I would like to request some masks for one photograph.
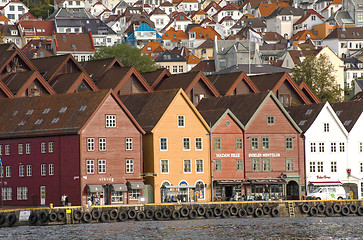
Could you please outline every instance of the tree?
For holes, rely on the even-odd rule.
[[[108,47],[103,46],[96,50],[95,55],[90,59],[103,59],[107,58],[118,57],[122,63],[126,66],[135,66],[139,72],[148,72],[156,70],[158,67],[154,61],[150,57],[146,55],[142,55],[140,50],[131,46],[127,44],[115,44],[115,45]]]
[[[319,57],[313,56],[308,56],[300,63],[295,65],[295,66],[292,70],[293,79],[297,82],[305,81],[308,85],[322,102],[328,101],[329,102],[333,102],[340,101],[342,95],[341,91],[337,86],[335,77],[334,72],[335,71],[333,65],[325,54],[321,54]]]

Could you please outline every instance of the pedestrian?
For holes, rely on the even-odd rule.
[[[269,192],[268,185],[265,185],[264,192],[265,197],[264,195],[265,198],[264,199],[266,202],[268,200],[268,196]]]
[[[68,206],[69,200],[68,196],[66,194],[65,196],[65,206]]]
[[[88,198],[87,205],[89,207],[93,206],[92,205],[92,203],[91,198]]]
[[[66,196],[64,193],[61,197],[61,202],[63,206],[65,206]]]
[[[238,201],[238,194],[236,192],[233,199],[234,201]]]
[[[92,194],[91,199],[92,205],[96,204],[95,203],[95,198],[94,194]]]

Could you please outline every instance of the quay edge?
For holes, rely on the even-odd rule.
[[[330,200],[326,201],[318,200],[299,200],[295,201],[255,201],[233,202],[182,203],[144,204],[127,205],[83,206],[31,208],[0,210],[0,227],[5,227],[31,225],[36,225],[40,226],[87,223],[128,221],[165,220],[178,220],[214,218],[242,218],[265,217],[314,217],[363,216],[363,201],[357,200]]]

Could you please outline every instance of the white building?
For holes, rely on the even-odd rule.
[[[1,9],[2,14],[4,15],[13,23],[17,22],[21,17],[29,11],[29,8],[24,5],[21,1],[17,0],[11,0],[3,7]]]

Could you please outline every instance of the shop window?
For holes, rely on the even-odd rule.
[[[130,189],[129,192],[129,200],[138,200],[138,198],[139,198],[141,194],[141,190],[139,189]]]
[[[111,202],[114,203],[123,203],[123,192],[119,191],[112,191],[111,194]]]
[[[201,181],[197,181],[195,185],[195,194],[197,199],[205,199],[205,184]]]

